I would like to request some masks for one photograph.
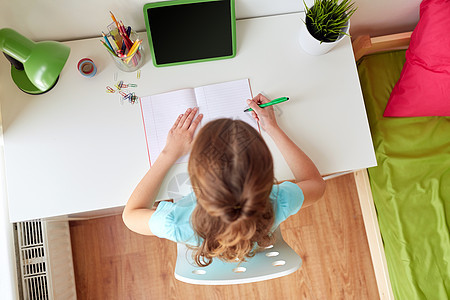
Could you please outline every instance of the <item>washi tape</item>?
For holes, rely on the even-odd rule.
[[[79,71],[83,76],[88,77],[92,77],[96,74],[97,70],[97,69],[94,63],[91,59],[87,58],[84,58],[79,61],[77,66]]]

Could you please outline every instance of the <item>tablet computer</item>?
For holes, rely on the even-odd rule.
[[[235,4],[234,0],[172,0],[145,4],[143,9],[149,43],[153,64],[158,67],[213,60],[231,58],[236,55],[236,33]]]

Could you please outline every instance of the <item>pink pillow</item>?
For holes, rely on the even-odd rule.
[[[400,78],[393,89],[384,113],[384,117],[405,117],[428,116],[450,116],[450,0],[423,0],[420,6],[420,19],[411,37],[410,45],[406,53],[406,61],[401,73]]]

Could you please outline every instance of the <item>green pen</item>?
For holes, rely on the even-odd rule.
[[[287,97],[280,97],[282,98],[278,98],[271,101],[270,102],[258,105],[258,106],[262,108],[273,105],[281,103],[286,101],[290,99]],[[248,108],[243,111],[245,112],[249,112],[254,110],[252,108]]]

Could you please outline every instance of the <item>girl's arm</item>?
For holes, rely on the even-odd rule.
[[[155,210],[152,208],[162,182],[167,173],[178,158],[189,152],[195,131],[203,116],[202,113],[194,119],[195,115],[199,109],[195,108],[193,109],[188,109],[184,114],[179,116],[175,122],[168,135],[165,147],[153,165],[136,187],[129,199],[123,212],[122,217],[125,224],[129,229],[135,232],[146,235],[153,235],[147,223]]]
[[[277,124],[272,105],[261,109],[257,104],[267,103],[270,100],[260,94],[248,102],[249,106],[254,110],[252,113],[253,117],[259,122],[261,126],[271,137],[279,149],[291,170],[295,178],[296,184],[302,189],[304,196],[304,207],[309,206],[322,197],[324,193],[326,184],[315,165],[307,155],[291,140]]]

